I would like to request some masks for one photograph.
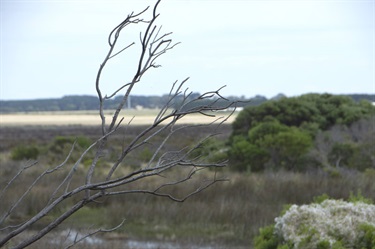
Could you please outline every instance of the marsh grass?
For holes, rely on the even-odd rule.
[[[339,170],[334,175],[323,170],[303,173],[296,173],[284,171],[257,173],[236,173],[226,170],[217,173],[227,177],[228,181],[219,183],[182,203],[178,203],[165,199],[143,194],[132,194],[111,199],[105,198],[80,210],[59,227],[57,231],[68,229],[82,229],[102,227],[109,228],[118,225],[124,217],[126,223],[112,235],[108,234],[102,235],[114,243],[111,238],[115,234],[118,240],[138,239],[143,240],[177,241],[185,243],[212,243],[224,245],[229,247],[240,246],[251,246],[254,237],[258,234],[260,228],[274,223],[275,219],[287,204],[304,204],[311,203],[315,197],[324,194],[337,199],[348,199],[352,193],[360,192],[364,197],[375,200],[375,184],[373,178],[374,172],[370,170],[363,172]],[[15,224],[39,211],[48,200],[48,195],[53,190],[53,186],[62,179],[64,171],[60,173],[47,177],[38,184],[15,211],[15,216],[8,220],[8,224]],[[22,175],[2,198],[0,208],[1,215],[28,186],[39,173],[47,167],[53,153],[38,156],[40,163],[35,167],[31,168]],[[60,129],[54,128],[45,128],[44,132],[49,134],[49,140],[45,133],[40,137],[36,134],[32,134],[18,130],[18,143],[23,143],[22,139],[31,140],[48,149],[54,137],[74,133],[92,138],[92,130],[74,127]],[[0,154],[1,163],[0,176],[0,184],[1,190],[8,181],[26,161],[15,162],[10,159],[11,146],[4,144]],[[184,185],[176,187],[170,190],[177,196],[182,196],[207,176],[203,171],[192,185]],[[68,202],[59,206],[57,210],[48,215],[34,226],[35,229],[42,227],[50,220],[66,209],[72,203]],[[141,188],[145,187],[156,186],[162,181],[162,177],[154,177],[142,182],[136,183],[129,187]],[[138,131],[129,129],[126,137],[114,137],[112,149],[114,153],[123,142],[131,138]],[[81,183],[84,172],[84,164],[71,184],[77,186]],[[191,134],[186,133],[173,140],[171,146],[175,143],[188,142]],[[134,156],[132,164],[143,163],[136,160],[139,155],[146,157],[140,150],[138,155]],[[47,237],[36,244],[42,246],[49,244]],[[131,164],[123,166],[125,170],[131,170]],[[170,177],[183,172],[173,171]],[[199,130],[204,133],[209,130]],[[62,154],[66,152],[64,147]]]

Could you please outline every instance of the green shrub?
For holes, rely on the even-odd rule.
[[[372,226],[368,224],[361,224],[359,227],[360,232],[363,234],[358,240],[356,243],[357,244],[356,248],[361,249],[374,249],[375,247],[375,226]]]
[[[313,202],[316,203],[320,204],[321,203],[326,200],[330,198],[329,197],[327,194],[321,194],[323,195],[316,196],[313,198]]]
[[[54,140],[53,144],[57,146],[60,146],[61,147],[68,143],[71,144],[74,142],[74,138],[73,137],[63,136],[56,136],[54,139]]]
[[[266,227],[260,229],[260,235],[254,238],[254,244],[255,248],[260,249],[277,249],[280,241],[279,240],[275,235],[274,230],[274,225],[270,225]]]
[[[144,148],[140,153],[139,155],[139,159],[143,162],[149,162],[147,161],[151,160],[152,157],[154,153],[148,148]]]
[[[20,145],[22,146],[18,146],[11,151],[11,159],[15,160],[32,159],[36,160],[39,154],[39,149],[35,146],[26,146]]]
[[[327,167],[322,170],[327,173],[331,178],[341,178],[342,176],[342,175],[339,169],[331,167]]]
[[[269,161],[270,157],[266,150],[248,142],[246,139],[240,136],[236,136],[234,140],[233,144],[229,151],[230,158],[232,159],[231,162],[235,169],[239,171],[249,171],[256,172],[264,170],[265,165],[267,161]]]
[[[317,243],[317,249],[327,249],[331,248],[331,246],[329,242],[330,241],[324,240],[323,240]]]
[[[90,146],[92,142],[91,141],[90,139],[84,136],[73,137],[71,136],[56,136],[53,143],[56,146],[62,147],[66,144],[70,144],[70,145],[74,143],[75,140],[77,144],[78,145],[82,148],[86,148]]]
[[[63,154],[65,155],[70,149],[74,142],[76,142],[76,150],[80,151],[89,147],[92,143],[92,141],[88,138],[84,136],[72,137],[74,136],[56,136],[54,139],[53,143],[49,146],[49,150],[54,153],[59,154]]]
[[[350,191],[350,197],[349,195],[348,201],[354,203],[360,202],[370,204],[374,204],[374,203],[371,199],[367,198],[366,198],[362,195],[361,191],[357,191],[357,193],[355,196],[352,191],[351,193]]]
[[[76,139],[76,143],[82,148],[86,148],[85,149],[89,147],[92,143],[91,139],[88,138],[84,136],[79,136],[74,139]]]
[[[356,148],[355,144],[351,143],[335,143],[332,148],[328,155],[328,159],[331,165],[338,167],[343,166],[344,166],[348,167],[350,164],[350,160],[356,152]]]
[[[306,154],[312,146],[313,144],[311,136],[306,132],[301,129],[284,125],[277,121],[266,121],[268,122],[261,123],[249,130],[247,137],[237,136],[232,138],[232,145],[230,151],[230,157],[235,164],[239,165],[239,168],[252,171],[259,171],[263,170],[267,167],[269,168],[293,170],[304,170],[305,166],[304,160],[306,159]]]

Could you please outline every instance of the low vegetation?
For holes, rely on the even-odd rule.
[[[22,145],[15,147],[11,152],[11,159],[14,160],[15,160],[32,159],[36,160],[39,154],[39,150],[37,146],[32,146],[34,145],[29,146]]]
[[[299,248],[304,249],[311,248],[328,249],[332,248],[339,249],[371,249],[375,247],[375,206],[372,200],[359,195],[359,198],[351,196],[348,201],[318,198],[319,202],[306,205],[292,205],[283,212],[282,215],[275,219],[275,224],[260,229],[260,235],[255,238],[255,249],[286,249]]]
[[[375,184],[373,180],[375,176],[375,170],[369,169],[362,171],[340,168],[337,175],[328,171],[320,170],[305,172],[295,172],[283,170],[258,172],[252,173],[231,171],[230,167],[222,172],[229,180],[205,191],[183,203],[175,203],[168,200],[145,195],[129,195],[111,200],[104,199],[81,210],[68,220],[58,231],[64,231],[68,228],[74,228],[78,231],[87,231],[87,228],[100,226],[106,228],[116,226],[121,218],[126,218],[126,222],[116,233],[104,238],[109,241],[126,241],[130,239],[144,240],[177,241],[184,243],[200,245],[210,245],[242,246],[247,249],[252,243],[260,228],[273,224],[274,220],[288,203],[302,205],[313,201],[314,197],[325,193],[336,199],[349,199],[351,192],[360,191],[364,197],[374,200]],[[37,159],[39,167],[30,169],[18,181],[15,188],[9,189],[6,196],[2,196],[2,203],[0,213],[2,213],[15,201],[14,196],[19,196],[40,172],[46,169],[52,162],[56,164],[63,160],[75,135],[83,146],[94,137],[96,127],[2,127],[0,131],[3,143],[0,155],[1,189],[5,186],[8,179],[13,176],[22,165],[26,163],[26,159],[15,161],[10,158],[15,146],[14,139],[18,140],[16,144],[34,144],[40,152]],[[49,192],[53,190],[53,184],[62,181],[56,176],[40,182],[17,209],[16,216],[21,220],[34,214],[43,207]],[[108,156],[101,161],[100,167],[106,168],[106,161],[115,160],[113,151],[132,138],[143,127],[129,126],[127,130],[127,137],[122,136],[121,132],[111,140]],[[227,124],[219,131],[224,134],[217,140],[212,140],[201,150],[213,157],[222,156],[220,152],[232,128]],[[138,152],[126,162],[129,169],[148,161],[147,148]],[[186,130],[179,138],[171,141],[170,148],[181,142],[189,143],[192,135]],[[61,205],[58,210],[37,223],[35,227],[40,227],[66,209]],[[173,193],[180,197],[189,190],[188,184],[174,189]],[[71,184],[78,185],[79,178],[85,166],[91,163],[84,160],[78,170],[78,177]],[[37,248],[51,243],[48,238],[36,243],[33,248]],[[142,184],[158,185],[158,178],[154,178]],[[202,128],[199,132],[208,134],[211,130]],[[17,220],[10,220],[8,224],[17,224]],[[204,179],[203,174],[197,180]]]

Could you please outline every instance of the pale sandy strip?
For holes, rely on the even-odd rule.
[[[54,114],[56,115],[34,114],[0,114],[0,126],[13,126],[36,125],[43,125],[47,126],[50,125],[100,125],[101,121],[98,115],[62,115]],[[205,116],[201,115],[190,115],[179,121],[180,124],[204,124],[212,122],[216,119]],[[133,125],[143,125],[152,124],[154,120],[155,116],[135,116],[131,123]],[[125,117],[123,123],[124,124],[128,124],[132,117]],[[234,115],[228,119],[228,124],[234,121]],[[107,119],[109,123],[110,118],[108,115]],[[221,117],[221,115],[217,115],[217,117]]]

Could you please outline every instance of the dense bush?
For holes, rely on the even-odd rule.
[[[11,152],[11,159],[15,160],[32,159],[37,159],[38,155],[39,155],[39,151],[38,147],[34,146],[25,146],[21,145],[14,148]]]
[[[350,97],[327,94],[306,94],[298,97],[284,98],[277,101],[268,101],[259,106],[248,107],[241,111],[233,124],[233,135],[246,135],[250,129],[258,124],[270,119],[278,120],[280,123],[288,126],[303,127],[307,129],[318,129],[325,130],[337,124],[349,125],[363,118],[369,117],[375,115],[375,108],[371,103],[366,101],[358,102],[354,102]]]
[[[352,198],[350,202],[338,200],[327,199],[318,203],[313,203],[309,205],[303,205],[299,206],[295,205],[290,206],[281,216],[275,219],[275,224],[264,228],[260,229],[260,234],[254,239],[255,249],[290,249],[295,248],[328,249],[332,248],[341,249],[350,248],[357,249],[371,249],[375,248],[375,205],[364,202],[369,202],[363,198]]]
[[[56,136],[53,143],[54,143],[55,146],[63,147],[66,144],[72,145],[75,140],[77,144],[78,145],[83,148],[86,148],[90,146],[92,142],[90,139],[84,136],[73,137],[71,136]]]
[[[354,102],[351,98],[327,94],[308,94],[298,97],[281,99],[277,101],[270,101],[256,107],[249,107],[240,112],[233,124],[233,131],[229,143],[229,156],[236,170],[260,171],[266,169],[305,170],[318,167],[343,167],[362,170],[375,167],[375,160],[373,156],[375,145],[373,139],[368,138],[375,136],[372,126],[375,119],[375,107],[368,102]]]
[[[47,157],[49,161],[47,162],[51,164],[60,162],[66,159],[67,156],[72,148],[73,144],[75,144],[74,149],[68,160],[69,163],[74,163],[80,157],[81,153],[89,147],[92,143],[91,139],[83,135],[79,136],[58,136],[60,135],[54,137],[53,141],[46,146],[45,145],[44,151],[45,153],[51,155]],[[87,167],[91,161],[89,157],[85,157],[82,162]],[[93,152],[90,151],[88,155]]]
[[[262,170],[266,168],[274,168],[297,169],[303,164],[304,155],[312,145],[312,138],[308,133],[295,127],[291,127],[281,124],[277,121],[273,120],[273,121],[261,123],[249,131],[248,135],[245,139],[241,136],[237,136],[230,151],[231,156],[236,158],[235,162],[239,162],[238,169],[245,167],[244,169],[255,171]]]

